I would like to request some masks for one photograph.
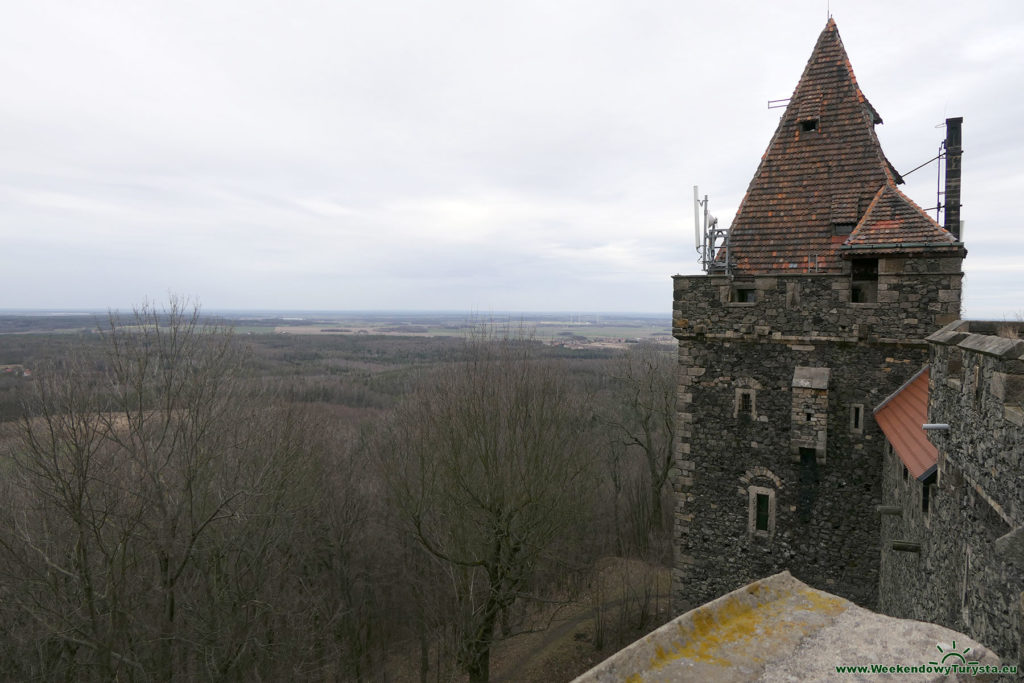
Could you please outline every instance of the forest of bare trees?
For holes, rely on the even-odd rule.
[[[584,362],[541,345],[522,332],[488,328],[419,356],[422,347],[367,384],[343,373],[306,376],[299,371],[323,350],[301,351],[301,343],[271,352],[203,319],[198,310],[174,300],[166,310],[144,305],[128,317],[113,316],[88,342],[59,346],[17,390],[18,414],[0,425],[0,678],[5,680],[144,681],[355,680],[488,681],[494,644],[549,627],[562,604],[583,601],[603,615],[607,606],[587,595],[603,557],[629,557],[656,568],[669,564],[667,483],[674,422],[674,357],[670,348],[644,345]],[[350,364],[373,369],[386,366],[385,352],[374,350],[375,360]],[[594,637],[596,648],[608,645],[604,631]]]

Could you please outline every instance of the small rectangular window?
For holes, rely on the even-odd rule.
[[[818,124],[818,119],[808,119],[800,122],[801,131],[805,132],[809,132],[817,130]]]
[[[863,404],[855,404],[851,406],[850,415],[850,427],[852,433],[859,434],[863,432],[864,412]]]
[[[877,302],[877,283],[854,283],[851,287],[851,302],[856,303],[873,303]]]
[[[854,281],[878,281],[878,259],[858,258],[860,259],[853,259],[851,265],[851,276]]]
[[[776,519],[775,493],[774,489],[751,485],[748,489],[748,514],[747,527],[748,533],[753,537],[771,538],[774,534]]]
[[[755,391],[751,389],[737,389],[736,394],[734,408],[734,417],[741,418],[748,418],[752,419],[756,417]]]
[[[877,303],[878,281],[878,259],[854,259],[851,264],[851,303]]]
[[[934,471],[932,474],[925,478],[922,484],[922,511],[926,514],[930,513],[931,500],[934,494],[933,490],[937,479],[936,473]]]
[[[767,532],[769,529],[769,496],[766,494],[758,493],[756,496],[756,524],[755,529],[758,531]]]
[[[908,469],[905,464],[904,466],[903,464],[902,471],[902,478],[904,482],[908,481],[908,477],[909,473]]]
[[[756,289],[750,288],[736,288],[734,291],[733,301],[737,303],[752,303],[756,302]]]

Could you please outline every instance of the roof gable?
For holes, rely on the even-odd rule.
[[[887,184],[879,189],[860,221],[841,248],[844,256],[867,254],[943,252],[963,253],[963,245],[950,233],[942,227],[895,186]]]
[[[842,265],[838,249],[882,186],[903,182],[883,154],[873,127],[882,120],[858,85],[834,20],[830,18],[816,45],[734,219],[729,236],[730,259],[738,271],[841,272]]]

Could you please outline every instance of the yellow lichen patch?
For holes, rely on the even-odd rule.
[[[724,666],[730,666],[729,660],[723,656],[733,646],[749,640],[756,635],[758,626],[768,617],[773,616],[777,609],[772,609],[772,604],[752,604],[736,597],[729,597],[723,604],[715,608],[700,608],[694,612],[691,624],[679,627],[680,641],[673,642],[672,652],[666,652],[658,646],[651,664],[652,668],[660,668],[670,661],[686,659]]]
[[[641,674],[636,673],[631,675],[625,679],[625,683],[643,683],[643,679]]]
[[[671,662],[684,659],[724,667],[734,666],[741,659],[751,662],[762,662],[757,645],[770,629],[777,641],[784,632],[795,641],[821,625],[821,617],[831,617],[845,610],[847,603],[843,600],[808,588],[782,596],[755,583],[745,591],[745,595],[730,596],[721,603],[694,610],[689,622],[678,626],[678,635],[668,650],[658,644],[650,665],[652,669],[659,669]]]

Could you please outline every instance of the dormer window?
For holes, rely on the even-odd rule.
[[[797,119],[801,132],[809,132],[818,130],[819,118],[822,108],[822,93],[819,91],[811,95],[806,97],[801,100],[799,107]]]
[[[859,217],[859,195],[853,192],[840,192],[833,195],[831,201],[831,221],[834,235],[850,235],[855,227]]]

